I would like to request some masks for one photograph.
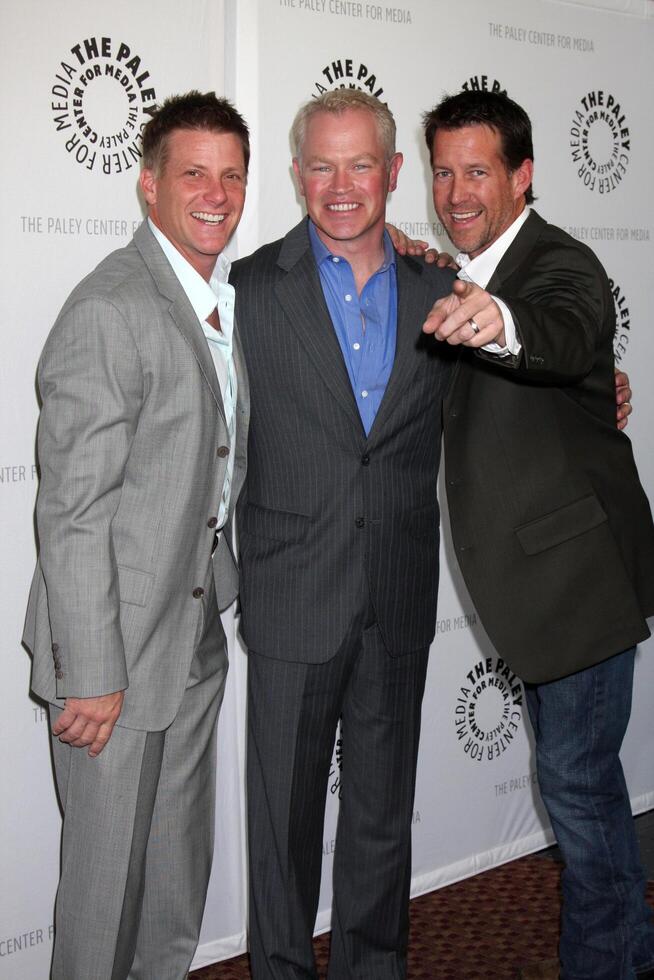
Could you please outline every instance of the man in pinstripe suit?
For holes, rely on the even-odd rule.
[[[333,874],[331,980],[398,980],[406,975],[411,826],[421,706],[429,646],[434,634],[438,572],[438,508],[436,495],[442,400],[451,373],[446,351],[421,336],[420,326],[434,299],[451,291],[452,273],[396,254],[384,230],[386,195],[395,188],[403,157],[395,151],[393,118],[385,106],[358,91],[338,91],[309,102],[296,116],[294,168],[310,215],[282,239],[236,264],[237,316],[251,381],[251,420],[247,486],[240,513],[242,632],[249,648],[248,761],[251,962],[254,980],[317,978],[311,940],[319,896],[322,832],[328,775],[336,727],[342,716],[344,735],[343,787]]]

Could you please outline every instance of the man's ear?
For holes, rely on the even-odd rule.
[[[153,171],[145,168],[141,172],[139,178],[140,187],[146,202],[150,207],[156,204],[156,186],[157,180]]]
[[[513,184],[515,200],[522,197],[526,192],[532,182],[534,165],[533,160],[525,159],[516,170],[512,172],[511,177]]]
[[[299,191],[301,196],[305,196],[305,192],[303,180],[301,170],[299,158],[295,157],[292,160],[292,164],[298,185]]]
[[[389,169],[389,186],[388,188],[389,192],[394,191],[397,186],[397,181],[398,175],[403,163],[403,155],[399,152],[394,154],[390,162]]]

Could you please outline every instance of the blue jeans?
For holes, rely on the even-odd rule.
[[[528,709],[536,739],[537,770],[540,790],[566,866],[562,874],[562,914],[560,948],[561,980],[633,980],[638,973],[654,967],[654,928],[652,914],[645,900],[646,881],[639,852],[630,805],[619,753],[630,716],[635,649],[631,649],[595,666],[548,684],[525,685]]]

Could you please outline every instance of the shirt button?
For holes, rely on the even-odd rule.
[[[365,525],[365,519],[361,517],[360,517],[355,520],[355,526],[360,529],[364,527]]]
[[[215,528],[217,525],[218,521],[216,517],[212,517],[207,521],[207,526],[210,528]]]
[[[334,263],[339,263],[340,259],[339,257],[335,256],[333,256],[332,259]]]
[[[192,594],[194,598],[202,598],[204,594],[204,589],[200,587],[196,587],[195,589],[194,587]]]
[[[368,397],[368,392],[367,390],[363,390],[360,395],[364,398]]]
[[[349,294],[345,294],[345,301],[350,302],[352,298],[351,294],[347,293]]]
[[[360,344],[359,342],[355,342],[353,345],[353,349],[357,351],[360,349]]]
[[[229,454],[229,448],[226,446],[220,446],[217,451],[217,456],[220,458],[226,458]]]

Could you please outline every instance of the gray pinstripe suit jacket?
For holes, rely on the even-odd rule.
[[[438,529],[437,476],[440,454],[442,400],[452,371],[446,349],[421,334],[422,321],[436,298],[451,291],[452,274],[412,259],[397,258],[398,314],[396,355],[389,385],[368,438],[363,429],[342,355],[327,309],[307,232],[304,220],[281,241],[267,246],[234,265],[233,278],[237,288],[237,312],[251,387],[251,422],[246,489],[239,510],[242,628],[246,644],[257,653],[288,660],[323,663],[335,654],[365,590],[369,592],[386,646],[397,655],[428,646],[434,634],[438,580]]]
[[[181,701],[203,615],[198,589],[207,582],[214,532],[210,519],[217,513],[224,480],[228,439],[220,390],[208,346],[190,304],[161,249],[144,222],[128,246],[111,254],[76,287],[64,306],[45,345],[39,368],[39,386],[43,401],[38,440],[41,480],[36,511],[40,551],[29,600],[24,639],[33,654],[32,688],[36,694],[53,703],[67,696],[96,696],[127,687],[120,725],[147,730],[161,730],[171,722]],[[245,473],[248,409],[247,377],[237,344],[235,354],[238,377],[237,440],[231,502],[233,510]],[[216,589],[221,609],[232,601],[237,591],[237,572],[226,529],[214,557]]]

